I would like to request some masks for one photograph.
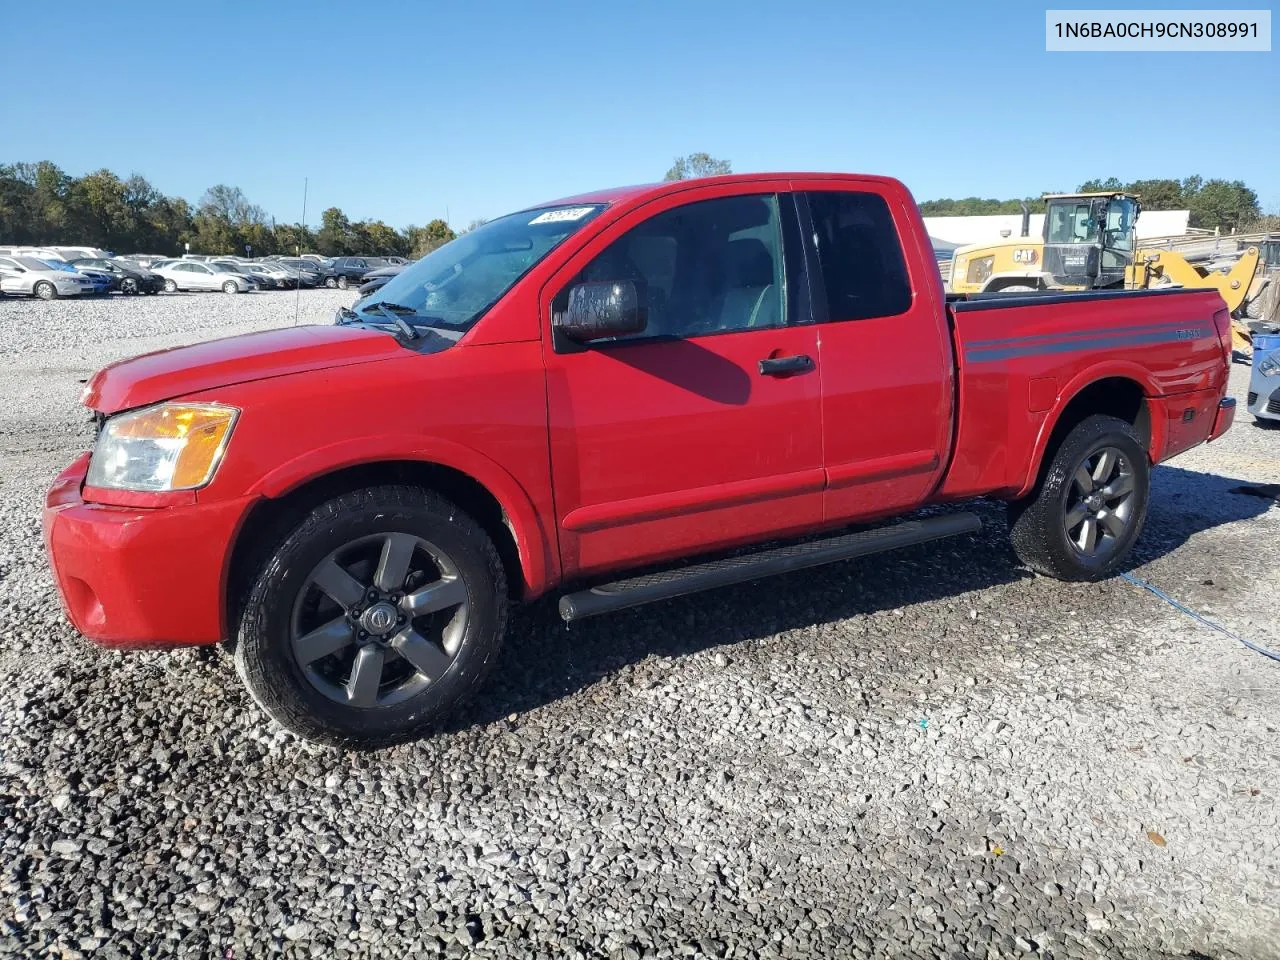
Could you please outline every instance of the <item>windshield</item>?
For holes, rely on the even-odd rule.
[[[47,271],[54,268],[51,265],[34,258],[23,256],[17,256],[10,259],[29,270],[34,270]]]
[[[410,309],[419,316],[407,319],[457,329],[468,329],[526,273],[566,238],[578,230],[602,210],[601,204],[566,207],[547,207],[528,210],[493,220],[455,239],[408,266],[358,306],[358,310],[379,303],[396,304]]]
[[[1101,235],[1101,225],[1100,221],[1105,209],[1105,199],[1083,199],[1076,201],[1058,201],[1050,203],[1047,242],[1053,244],[1097,243]]]

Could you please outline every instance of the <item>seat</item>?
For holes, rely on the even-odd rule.
[[[716,330],[744,329],[771,326],[778,322],[778,299],[775,294],[773,258],[763,241],[753,238],[729,241],[726,245],[724,259],[725,291],[720,298],[719,309],[712,314],[717,317]]]

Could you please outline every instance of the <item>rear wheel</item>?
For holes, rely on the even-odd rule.
[[[164,288],[165,292],[172,293],[178,292],[178,287],[176,283],[173,279],[165,279],[164,284]]]
[[[342,290],[347,290],[350,284],[348,278],[345,276],[340,276],[337,280],[337,287]]]
[[[1150,469],[1146,451],[1133,425],[1114,417],[1097,415],[1086,418],[1066,435],[1032,495],[1008,505],[1012,544],[1021,561],[1038,572],[1063,580],[1099,580],[1111,574],[1128,556],[1145,522],[1149,495]]]
[[[507,601],[505,576],[495,548],[480,526],[448,501],[415,487],[383,486],[353,491],[318,506],[282,541],[259,572],[245,604],[235,656],[237,671],[255,699],[274,720],[302,737],[335,746],[373,749],[421,736],[478,686],[497,654],[505,628]]]
[[[46,281],[39,281],[35,286],[33,291],[36,296],[44,300],[52,300],[57,299],[59,295],[53,283]]]

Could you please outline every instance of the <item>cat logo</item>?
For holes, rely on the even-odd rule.
[[[1038,251],[1034,248],[1016,248],[1013,252],[1013,259],[1015,263],[1024,264],[1033,264],[1037,262],[1038,258]]]

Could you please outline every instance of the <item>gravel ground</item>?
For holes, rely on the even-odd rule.
[[[105,362],[156,347],[294,322],[294,295],[204,295],[76,303],[0,302],[0,955],[63,957],[486,955],[638,958],[642,956],[1280,957],[1280,668],[1122,580],[1071,586],[1029,575],[1011,557],[998,504],[980,505],[984,535],[653,606],[565,629],[549,600],[517,612],[494,679],[449,733],[375,755],[328,753],[275,730],[239,688],[227,658],[215,652],[107,654],[80,641],[62,619],[41,551],[38,512],[44,487],[88,440],[78,383]],[[1280,507],[1232,488],[1280,479],[1280,434],[1245,419],[1222,441],[1162,466],[1134,572],[1242,634],[1280,648],[1275,602],[1280,563]],[[352,295],[318,290],[301,295],[301,321],[323,322]],[[1235,368],[1232,389],[1243,398],[1248,368]]]

